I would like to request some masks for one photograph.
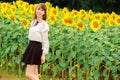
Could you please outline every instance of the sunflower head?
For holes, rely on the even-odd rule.
[[[17,8],[15,7],[17,6],[11,5],[10,8],[11,13],[14,14],[15,14]]]
[[[86,16],[86,11],[82,9],[82,10],[79,11],[79,17],[81,18],[85,18]]]
[[[2,4],[1,2],[1,8],[3,9],[4,7],[4,9],[8,7],[8,3],[3,2]]]
[[[64,25],[69,26],[73,26],[73,22],[70,16],[69,15],[65,15],[67,16],[63,17],[62,21]]]
[[[25,2],[18,0],[20,1],[16,1],[16,3],[18,7],[22,7],[24,3]]]
[[[101,20],[102,18],[102,14],[100,13],[96,13],[95,15],[96,19]]]
[[[88,18],[91,20],[94,16],[94,14],[92,10],[89,10],[88,14]]]
[[[28,28],[28,27],[30,23],[30,21],[24,18],[22,18],[21,21],[24,29]]]
[[[109,20],[107,21],[109,26],[113,26],[114,24],[114,20],[110,18],[111,19],[107,19]]]
[[[115,12],[112,12],[110,16],[114,21],[117,15]]]
[[[72,16],[75,17],[77,16],[78,12],[78,11],[73,9],[71,13]]]
[[[65,6],[62,11],[63,14],[67,14],[68,12],[68,10]]]
[[[35,8],[36,6],[32,4],[29,5],[30,9],[30,13],[34,13],[35,12]]]
[[[85,30],[85,26],[83,22],[80,20],[76,22],[78,23],[76,24],[77,28],[78,28],[82,31]]]
[[[99,30],[101,28],[100,21],[96,19],[93,19],[90,24],[91,29],[95,32]]]
[[[120,27],[120,16],[119,16],[117,17],[116,17],[115,21],[116,25],[119,25]]]
[[[56,20],[56,15],[55,17],[52,13],[50,16],[49,14],[49,21],[52,23],[50,24],[54,24]]]
[[[4,18],[7,18],[8,17],[8,13],[7,13],[6,9],[1,9],[1,13]]]
[[[45,4],[47,8],[49,8],[51,4],[50,2],[46,2]]]
[[[51,8],[51,14],[52,14],[56,16],[58,15],[58,8]]]

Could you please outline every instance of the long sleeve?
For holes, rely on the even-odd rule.
[[[48,34],[48,30],[45,31],[41,33],[42,37],[42,46],[43,54],[48,54],[49,49],[49,45]]]

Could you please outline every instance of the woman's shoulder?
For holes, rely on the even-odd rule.
[[[48,25],[49,24],[45,21],[43,21],[43,25],[44,23],[47,27]]]
[[[45,31],[49,31],[49,27],[46,21],[44,21],[39,24],[39,25],[43,33]]]

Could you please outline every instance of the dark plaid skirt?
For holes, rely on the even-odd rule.
[[[26,63],[24,64],[29,64],[40,65],[41,63],[42,47],[42,44],[39,42],[34,41],[30,41],[23,55],[22,62]]]

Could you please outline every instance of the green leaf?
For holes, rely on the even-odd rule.
[[[68,58],[69,63],[74,57],[75,59],[76,53],[77,52],[71,51],[73,52],[69,53]]]
[[[47,70],[48,68],[48,64],[43,64],[43,71]]]
[[[50,61],[51,53],[48,53],[46,56],[46,60],[49,61]]]
[[[5,51],[1,51],[0,55],[1,59],[5,57],[6,56]]]
[[[111,61],[114,61],[114,58],[110,56],[106,57]]]
[[[63,61],[62,60],[59,64],[59,67],[62,71],[65,70],[65,69],[68,64],[67,62]]]
[[[100,65],[99,64],[101,59],[97,56],[93,56],[93,58],[94,66]]]
[[[9,54],[9,56],[15,55],[14,54],[18,46],[17,45],[13,45],[11,48],[11,52]]]
[[[8,54],[10,51],[10,47],[9,47],[5,50],[5,54]]]
[[[85,62],[84,65],[85,69],[89,69],[89,66],[88,62]]]
[[[18,56],[16,57],[15,58],[15,62],[18,64],[20,64],[21,58],[22,57]]]
[[[112,74],[114,78],[115,80],[117,76],[118,76],[117,71],[113,71],[115,72],[112,72]]]
[[[98,80],[98,78],[100,75],[99,71],[98,70],[94,70],[93,73],[95,80]]]
[[[56,52],[55,59],[60,58],[61,50],[57,50]]]
[[[54,66],[53,69],[53,77],[55,77],[58,73],[58,69],[59,71],[58,66]]]
[[[120,66],[119,66],[117,68],[120,72]]]
[[[107,76],[107,70],[104,70],[103,72],[103,76]]]
[[[71,67],[69,67],[69,77],[72,73],[72,72],[75,68],[75,66]]]

